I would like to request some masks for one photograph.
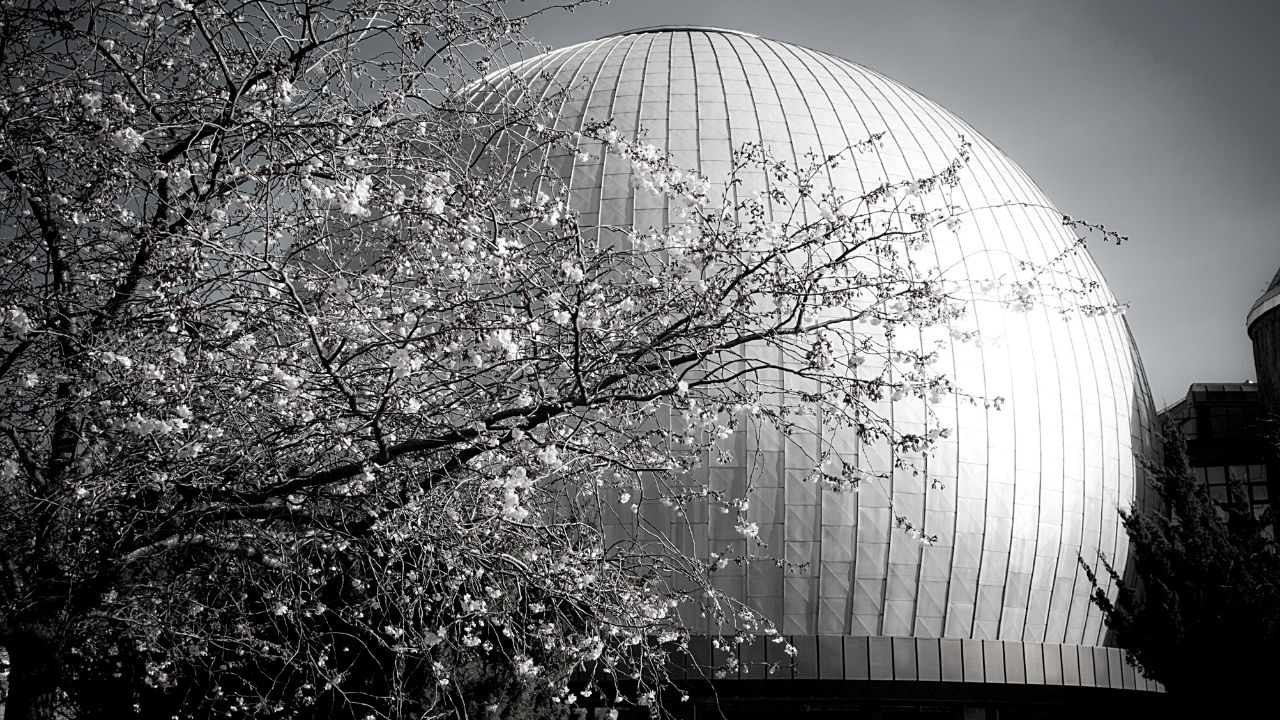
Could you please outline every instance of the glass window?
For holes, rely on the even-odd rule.
[[[1210,486],[1225,484],[1226,478],[1225,468],[1221,466],[1214,466],[1207,468],[1207,481]]]

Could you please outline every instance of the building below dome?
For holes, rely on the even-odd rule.
[[[744,651],[748,664],[768,660],[779,663],[779,669],[768,675],[759,669],[714,681],[714,691],[693,697],[699,708],[685,716],[751,720],[798,717],[895,719],[900,720],[994,720],[1008,718],[1117,720],[1168,713],[1167,699],[1159,685],[1137,673],[1119,648],[949,639],[818,636],[791,638],[798,653],[790,659],[773,644],[757,644]],[[694,642],[692,660],[702,666],[715,663],[709,639]],[[696,668],[688,676],[703,677]]]
[[[1209,489],[1211,498],[1216,502],[1225,503],[1232,501],[1232,482],[1242,482],[1241,489],[1254,514],[1259,516],[1270,507],[1276,494],[1274,454],[1264,436],[1264,420],[1268,412],[1258,382],[1237,383],[1195,383],[1190,386],[1186,396],[1160,413],[1162,420],[1173,422],[1186,437],[1189,464],[1198,477]]]

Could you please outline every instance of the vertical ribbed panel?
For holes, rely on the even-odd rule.
[[[872,470],[891,469],[888,447],[829,435],[815,419],[813,438],[785,439],[767,431],[744,430],[733,440],[734,460],[708,468],[707,481],[725,490],[753,485],[752,514],[772,552],[810,568],[786,575],[767,562],[722,575],[719,586],[780,621],[784,633],[889,636],[1089,645],[1100,644],[1104,628],[1076,562],[1077,553],[1092,562],[1099,549],[1122,564],[1128,546],[1116,511],[1148,492],[1134,455],[1155,453],[1151,400],[1136,351],[1122,318],[1062,318],[1046,307],[1020,313],[987,303],[972,310],[972,321],[988,342],[951,345],[941,364],[964,392],[1007,400],[1000,412],[951,401],[933,409],[954,434],[929,461],[929,474],[945,485],[933,490],[909,473],[891,473],[889,482],[851,494],[824,493],[803,482],[819,437]],[[761,140],[782,158],[802,163],[806,153],[835,154],[877,132],[886,132],[883,147],[829,172],[830,184],[852,196],[883,183],[931,175],[956,156],[961,136],[973,143],[973,156],[952,199],[963,208],[963,224],[954,237],[913,252],[917,263],[952,268],[975,280],[1014,274],[1017,259],[1044,264],[1074,241],[1057,212],[1020,168],[965,123],[919,94],[866,68],[818,52],[752,36],[706,30],[656,30],[599,39],[528,60],[504,71],[530,82],[537,93],[556,85],[577,88],[557,122],[562,129],[577,129],[589,121],[611,119],[624,134],[645,133],[645,138],[716,182],[727,176],[734,147]],[[585,222],[645,227],[666,223],[668,210],[658,198],[634,194],[625,164],[615,159],[576,160],[568,155],[557,160]],[[694,516],[679,534],[688,550],[702,555],[729,545],[747,549],[723,515]],[[904,432],[924,428],[923,400],[884,404],[883,412]],[[1007,679],[1073,677],[1054,656],[1008,673]],[[909,516],[942,540],[925,549],[893,527],[893,512]],[[1095,303],[1111,300],[1098,270],[1085,254],[1066,259],[1071,274],[1100,283]],[[660,527],[673,527],[663,508],[642,508],[642,517]],[[764,178],[749,174],[737,192],[761,190]],[[928,672],[951,673],[946,647]],[[496,98],[506,95],[501,74],[495,74]],[[983,645],[993,659],[1001,645]]]

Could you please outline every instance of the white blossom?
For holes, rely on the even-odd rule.
[[[100,92],[89,92],[82,94],[79,98],[79,103],[87,115],[92,115],[98,112],[101,106],[102,96]]]
[[[127,370],[132,368],[133,364],[133,360],[129,357],[108,351],[100,352],[99,358],[104,362],[118,364]]]
[[[116,149],[124,153],[132,153],[140,149],[145,141],[144,136],[135,129],[130,127],[128,127],[115,131],[109,136],[110,144]]]
[[[348,182],[333,191],[341,212],[351,215],[366,217],[370,215],[370,211],[367,205],[371,198],[372,184],[372,177],[365,176],[354,182]]]
[[[559,449],[554,445],[547,445],[537,451],[536,456],[539,462],[543,465],[553,469],[558,468],[561,464]]]
[[[25,337],[33,328],[29,317],[23,308],[14,306],[10,306],[3,309],[0,313],[0,321],[2,321],[5,327],[15,334],[19,338]]]
[[[415,357],[407,348],[399,348],[390,358],[388,365],[393,371],[393,376],[397,378],[405,378],[421,366],[421,359]]]

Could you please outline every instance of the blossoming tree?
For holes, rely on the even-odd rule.
[[[724,633],[770,633],[768,621],[720,594],[710,579],[717,567],[751,557],[688,557],[670,537],[615,532],[638,501],[724,508],[746,538],[755,535],[747,501],[693,480],[721,440],[742,424],[773,424],[786,431],[800,405],[917,455],[948,430],[902,435],[873,411],[876,400],[957,393],[922,350],[889,350],[897,328],[948,327],[963,315],[968,290],[909,263],[910,250],[953,219],[945,198],[965,158],[925,178],[846,199],[821,190],[822,169],[838,155],[795,168],[752,146],[736,154],[736,167],[769,174],[770,196],[746,196],[673,166],[660,152],[601,123],[581,133],[558,133],[538,123],[545,107],[493,114],[467,104],[465,91],[503,52],[523,47],[522,21],[494,2],[81,0],[0,5],[0,508],[0,642],[13,662],[8,718],[50,717],[60,703],[88,716],[126,700],[145,713],[414,718],[463,712],[471,698],[464,679],[478,667],[516,679],[557,702],[654,702],[663,689],[667,658],[688,644],[683,617],[702,612]],[[686,209],[670,228],[586,228],[540,160],[532,145],[629,158],[637,186]],[[835,489],[852,489],[874,474],[825,454],[814,458],[813,479]],[[809,391],[793,395],[754,381],[766,369],[795,376]],[[763,210],[770,201],[810,210],[778,221]],[[1036,291],[1019,284],[1011,297],[1026,301]],[[847,152],[874,152],[876,137]]]

